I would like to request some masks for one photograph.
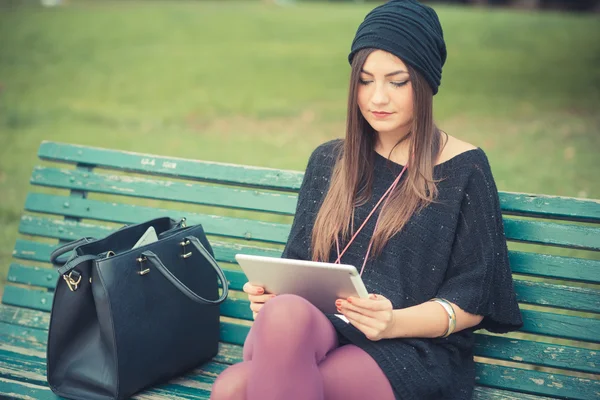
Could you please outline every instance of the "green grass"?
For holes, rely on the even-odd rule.
[[[321,142],[343,135],[349,67],[346,58],[355,29],[372,5],[340,4],[303,4],[281,7],[255,2],[135,1],[70,2],[66,7],[47,9],[31,5],[7,7],[8,1],[0,1],[0,128],[0,285],[4,281],[14,242],[39,143],[45,139],[159,154],[302,170],[312,149]],[[437,6],[450,52],[434,107],[438,124],[451,134],[485,148],[501,190],[600,198],[599,164],[600,136],[600,27],[596,16],[549,13],[535,13]]]

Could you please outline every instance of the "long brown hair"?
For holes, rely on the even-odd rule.
[[[312,260],[328,261],[336,236],[343,241],[349,240],[354,229],[354,208],[366,203],[372,195],[374,152],[376,133],[363,116],[358,106],[357,98],[360,73],[367,58],[375,49],[362,49],[354,56],[351,68],[346,129],[346,137],[333,171],[329,190],[318,213],[312,233]],[[404,177],[390,197],[385,207],[380,210],[381,215],[378,227],[373,237],[373,256],[378,255],[390,238],[401,230],[413,214],[434,201],[438,191],[433,176],[434,165],[441,148],[441,135],[433,120],[433,93],[426,80],[413,68],[407,65],[413,92],[413,118],[410,133],[398,142],[396,146],[405,140],[409,140],[409,152],[413,154]]]

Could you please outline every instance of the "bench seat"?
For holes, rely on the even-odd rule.
[[[48,264],[49,254],[57,245],[83,236],[102,237],[121,226],[165,215],[175,218],[186,217],[190,224],[202,223],[232,289],[231,295],[221,307],[221,343],[218,357],[185,376],[147,390],[134,397],[142,399],[208,399],[213,380],[229,365],[241,361],[242,346],[252,320],[248,302],[240,291],[246,279],[233,260],[236,253],[279,256],[288,234],[302,177],[301,172],[204,162],[58,143],[43,142],[38,155],[45,162],[33,171],[31,182],[36,188],[28,194],[10,267],[0,309],[0,394],[16,398],[57,399],[47,386],[45,371],[47,331],[54,287],[58,277]],[[477,373],[475,399],[544,399],[553,398],[600,399],[600,201],[502,192],[500,196],[507,239],[512,242],[510,256],[518,299],[523,309],[524,325],[519,333],[501,336],[478,332],[476,349]]]

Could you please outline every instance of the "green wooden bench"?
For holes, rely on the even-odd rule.
[[[0,308],[0,393],[17,398],[56,399],[46,384],[45,365],[47,331],[54,287],[58,276],[48,263],[51,250],[58,244],[85,236],[102,237],[123,224],[135,223],[162,215],[188,218],[189,223],[202,223],[211,240],[218,260],[224,267],[233,292],[222,308],[221,347],[218,357],[188,375],[146,391],[137,397],[151,399],[207,399],[216,376],[228,366],[241,360],[243,342],[252,319],[247,300],[240,291],[246,279],[234,263],[234,255],[239,252],[279,257],[288,234],[296,203],[296,194],[303,176],[301,172],[287,171],[198,161],[48,142],[43,142],[38,155],[45,162],[33,170],[30,183],[37,187],[28,194],[19,228],[20,236],[16,243]],[[510,256],[518,297],[523,309],[524,326],[516,336],[493,336],[483,332],[477,335],[477,378],[476,399],[532,399],[556,398],[599,399],[600,392],[600,202],[535,195],[500,193],[507,238],[512,241],[546,245],[551,250],[561,247],[586,250],[577,254],[580,258],[544,254],[528,251],[511,251]]]

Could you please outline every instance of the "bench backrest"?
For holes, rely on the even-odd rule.
[[[49,162],[34,169],[30,184],[40,187],[28,194],[19,229],[22,236],[17,240],[3,298],[4,304],[46,311],[50,311],[57,275],[48,264],[50,251],[57,245],[83,236],[102,237],[123,224],[135,223],[163,215],[175,218],[186,217],[190,224],[202,223],[234,292],[222,307],[222,341],[242,345],[252,319],[247,300],[239,291],[246,280],[233,260],[236,253],[279,256],[288,235],[303,174],[298,172],[198,161],[49,142],[43,142],[38,157]],[[502,192],[500,196],[504,217],[506,236],[511,243],[510,257],[518,299],[522,306],[524,325],[520,332],[506,336],[496,336],[480,332],[477,343],[478,385],[527,393],[578,398],[596,398],[600,392],[599,378],[600,368],[600,202],[596,201]]]

